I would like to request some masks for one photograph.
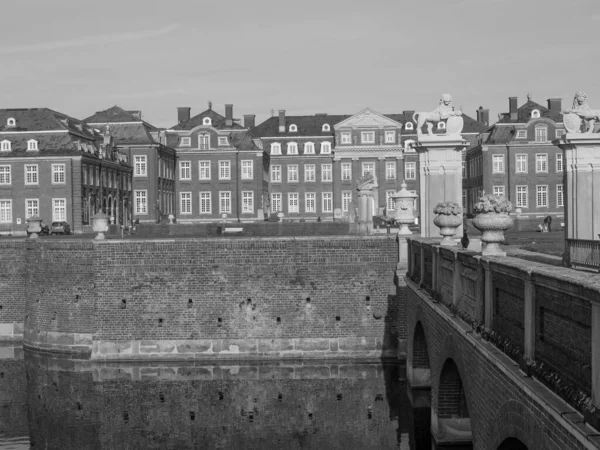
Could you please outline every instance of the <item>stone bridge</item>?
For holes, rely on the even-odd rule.
[[[431,432],[436,445],[472,445],[476,449],[573,449],[596,448],[600,447],[600,434],[589,423],[597,425],[594,397],[598,394],[595,358],[598,348],[596,311],[598,288],[588,274],[584,277],[574,271],[509,257],[482,257],[475,253],[439,246],[434,239],[408,239],[408,272],[406,277],[407,373],[415,408],[431,408]]]

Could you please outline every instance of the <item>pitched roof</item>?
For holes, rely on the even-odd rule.
[[[280,136],[284,137],[305,136],[332,136],[334,131],[333,126],[338,123],[352,116],[350,115],[337,115],[317,114],[308,116],[285,116],[286,130],[282,133],[279,132],[279,116],[273,116],[252,129],[253,134],[259,137],[265,137]],[[293,124],[297,125],[297,132],[289,132],[289,126]],[[322,131],[322,127],[325,123],[330,125],[330,131]]]
[[[106,125],[110,134],[114,139],[115,145],[149,145],[158,143],[151,135],[152,130],[144,123],[140,122],[138,123],[110,123]]]
[[[24,134],[6,135],[1,135],[1,140],[9,140],[11,143],[11,151],[0,151],[0,158],[17,157],[63,156],[81,156],[82,152],[78,147],[76,143],[78,139],[69,133],[43,134]],[[26,143],[31,139],[35,139],[38,143],[39,151],[27,151],[28,144]],[[92,144],[96,148],[96,144],[90,141],[86,141],[87,144]]]
[[[175,130],[190,130],[198,126],[203,125],[203,119],[208,116],[211,120],[211,126],[216,129],[237,129],[241,130],[245,129],[244,127],[235,122],[233,122],[232,126],[226,126],[226,118],[223,116],[217,113],[212,109],[208,109],[180,124],[170,127],[170,129]]]
[[[95,139],[95,133],[93,129],[82,121],[71,117],[65,114],[46,108],[31,108],[27,109],[0,109],[0,131],[4,132],[45,131],[68,131],[86,138]],[[8,126],[8,119],[11,118],[15,120],[15,126]]]
[[[517,109],[517,119],[510,119],[510,113],[503,113],[501,118],[499,119],[498,123],[527,123],[531,118],[531,111],[535,109],[539,110],[541,118],[548,118],[558,123],[563,122],[563,115],[559,112],[552,111],[549,109],[529,99],[526,103]]]
[[[128,111],[116,105],[102,111],[96,112],[95,114],[83,120],[88,123],[101,124],[107,123],[130,122],[137,122],[141,121],[141,111]]]
[[[231,133],[231,144],[239,150],[261,150],[256,145],[254,139],[254,135],[249,131],[243,130],[245,131],[235,131]]]

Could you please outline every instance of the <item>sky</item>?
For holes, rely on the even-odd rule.
[[[205,110],[211,100],[214,110],[224,115],[224,103],[234,104],[234,118],[256,113],[258,124],[283,108],[287,115],[324,113],[349,115],[368,107],[385,114],[414,110],[434,110],[442,93],[452,93],[455,105],[474,118],[477,107],[489,108],[491,121],[508,109],[508,97],[516,95],[520,106],[530,92],[533,100],[545,106],[547,98],[563,98],[563,107],[569,107],[576,90],[586,90],[591,108],[600,109],[600,58],[599,54],[600,0],[376,0],[364,1],[318,0],[290,1],[257,0],[249,1],[155,0],[14,0],[3,7],[3,25],[0,29],[0,101],[0,108],[48,107],[80,119],[115,105],[131,110],[141,110],[145,121],[164,128],[177,124],[177,106],[191,106],[193,116]]]

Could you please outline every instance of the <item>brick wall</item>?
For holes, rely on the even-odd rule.
[[[19,323],[23,324],[27,282],[27,273],[25,269],[25,245],[21,242],[12,240],[8,241],[0,242],[0,285],[0,324]]]
[[[524,327],[523,323],[524,311],[523,307],[524,303],[524,280],[497,273],[493,273],[494,293],[494,317],[493,330],[505,338],[509,339],[522,349],[523,347]]]

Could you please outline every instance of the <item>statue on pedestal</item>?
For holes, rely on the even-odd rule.
[[[587,133],[592,133],[594,129],[594,124],[596,120],[600,120],[600,110],[592,110],[587,102],[587,94],[583,91],[576,91],[573,101],[572,108],[561,112],[565,114],[564,121],[564,125],[568,132],[573,133],[581,133],[581,121],[583,120],[587,122]]]
[[[428,112],[415,112],[413,115],[413,119],[417,124],[417,134],[422,136],[422,129],[423,125],[427,124],[427,129],[428,135],[433,135],[433,126],[434,124],[444,120],[448,120],[446,131],[446,135],[453,135],[461,133],[463,126],[462,112],[460,109],[456,110],[452,103],[452,96],[449,94],[443,94],[440,99],[439,105],[434,111]],[[414,119],[416,115],[419,119]]]

